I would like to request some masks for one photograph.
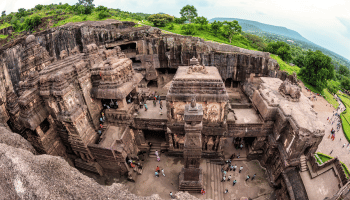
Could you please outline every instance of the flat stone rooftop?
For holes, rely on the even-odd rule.
[[[104,138],[100,141],[99,145],[102,147],[107,148],[111,147],[114,142],[115,141],[121,139],[123,133],[125,129],[125,127],[123,127],[109,126],[106,130],[101,137]]]
[[[238,119],[234,122],[236,123],[239,124],[247,124],[260,123],[262,122],[259,117],[258,113],[252,108],[248,108],[250,109],[233,109],[237,118]],[[230,113],[230,115],[228,115],[228,121],[230,121],[232,119],[233,115],[233,113]]]
[[[323,124],[312,107],[312,103],[302,92],[299,102],[293,102],[282,96],[278,90],[283,81],[277,78],[262,77],[260,78],[263,82],[259,90],[263,97],[270,106],[276,107],[276,106],[280,107],[283,112],[286,116],[291,116],[296,123],[297,123],[298,127],[302,129],[307,130],[315,134],[322,134],[324,131]]]

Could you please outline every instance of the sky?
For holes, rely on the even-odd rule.
[[[125,11],[134,12],[140,12],[153,14],[161,12],[180,17],[179,11],[184,6],[188,4],[196,7],[199,16],[203,16],[209,19],[217,17],[234,18],[247,19],[277,26],[282,26],[298,32],[307,39],[317,44],[341,55],[350,60],[350,0],[276,0],[146,0],[94,0],[95,6],[102,5],[111,8],[118,8]],[[20,8],[32,8],[38,4],[64,3],[75,4],[78,0],[0,0],[0,11],[4,10],[8,13],[17,11]]]

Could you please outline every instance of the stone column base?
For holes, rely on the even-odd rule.
[[[180,173],[179,178],[179,190],[182,191],[196,192],[200,192],[203,187],[203,173],[202,168],[185,168],[183,167]]]

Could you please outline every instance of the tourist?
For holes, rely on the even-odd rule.
[[[170,192],[170,197],[173,198],[173,194],[174,193]]]
[[[332,154],[333,150],[331,150],[330,154]]]
[[[145,107],[145,111],[149,110],[148,109],[146,102],[144,105]]]
[[[154,107],[156,107],[156,101],[154,99],[153,102]]]
[[[240,148],[242,151],[243,147],[243,144],[240,144]]]
[[[157,150],[154,152],[156,153],[154,154],[158,157],[159,154]]]
[[[103,127],[103,125],[101,123],[100,126],[101,130]]]
[[[234,166],[232,165],[230,165],[230,170],[231,172],[234,168]]]
[[[203,196],[206,192],[204,188],[201,189],[201,193]]]
[[[241,166],[239,170],[239,172],[240,174],[243,169],[243,166]]]
[[[159,101],[159,103],[161,103],[161,99],[159,94],[157,98]]]
[[[343,144],[343,147],[341,148],[344,148],[346,144],[347,143]]]
[[[248,181],[250,177],[248,174],[245,181]]]
[[[239,153],[237,156],[238,160],[240,156],[240,155]]]
[[[157,161],[159,162],[160,161],[160,157],[158,155],[157,157]]]
[[[233,182],[233,187],[237,182],[235,179]]]
[[[235,171],[237,167],[236,164],[233,169],[233,171]]]
[[[163,106],[162,101],[159,102],[161,109]]]
[[[232,160],[236,157],[235,153],[233,153],[230,158]]]
[[[251,180],[254,180],[256,175],[257,174],[254,174]]]
[[[228,181],[232,180],[231,179],[231,175],[228,176]]]
[[[160,107],[160,115],[162,115],[162,107]]]
[[[160,170],[160,169],[157,165],[156,170],[159,174]]]
[[[226,177],[227,172],[225,169],[224,172],[223,172]]]
[[[155,176],[158,177],[159,177],[159,174],[156,170],[155,172]]]
[[[226,178],[224,175],[221,182],[225,182]]]
[[[101,136],[102,134],[102,132],[99,128],[98,133],[98,135]]]
[[[139,107],[140,105],[140,109],[144,108],[143,107],[143,105],[141,101],[140,100]]]
[[[160,170],[162,171],[162,175],[165,177],[164,169]]]
[[[225,189],[224,193],[226,193],[224,194],[228,193],[228,189]]]

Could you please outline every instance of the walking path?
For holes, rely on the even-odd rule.
[[[339,114],[344,111],[345,107],[342,102],[338,99],[337,100],[339,104],[339,108],[337,109],[333,109],[335,113],[331,112],[318,112],[318,115],[321,121],[324,122],[325,131],[325,135],[322,141],[318,147],[317,152],[320,152],[325,154],[330,155],[333,157],[338,157],[340,161],[344,162],[347,166],[350,166],[350,145],[345,136],[341,124],[339,129],[337,129],[337,125],[339,121],[339,117],[335,116],[332,115],[336,113]],[[331,132],[332,128],[336,131],[335,134],[335,138],[333,142],[330,136],[331,136]],[[331,118],[331,122],[327,121],[328,116],[330,120]]]

